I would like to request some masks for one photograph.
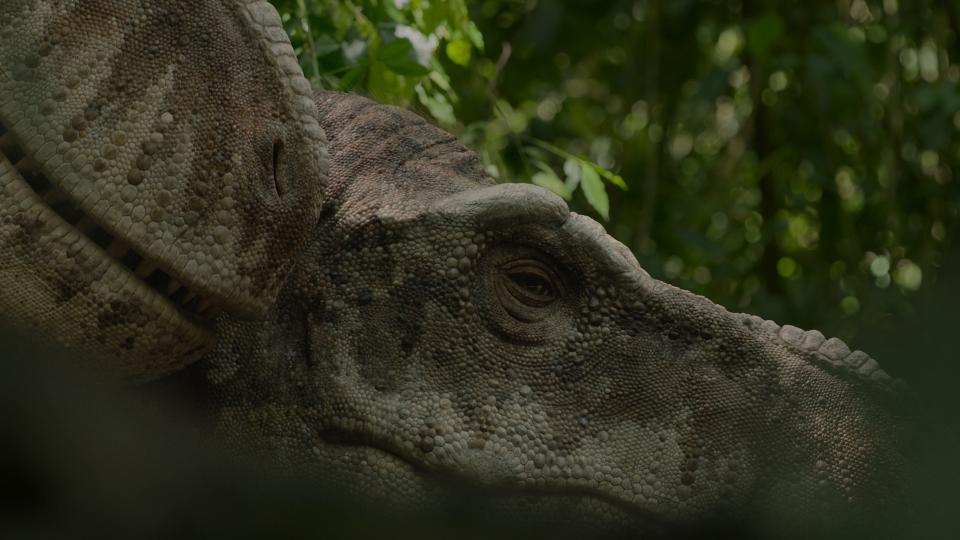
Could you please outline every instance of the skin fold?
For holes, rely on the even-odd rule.
[[[862,523],[902,505],[908,393],[868,356],[824,335],[736,313],[650,277],[627,248],[549,191],[527,184],[498,184],[488,176],[475,152],[413,113],[348,94],[312,92],[300,72],[274,9],[264,2],[80,1],[68,2],[15,1],[0,14],[0,212],[0,306],[13,319],[77,353],[91,368],[129,379],[155,379],[195,362],[217,431],[237,448],[253,449],[292,472],[319,473],[318,480],[342,483],[350,492],[407,508],[436,505],[454,484],[487,491],[492,508],[520,514],[550,512],[603,524],[667,527],[718,520],[828,521],[837,514]]]
[[[93,369],[126,379],[150,379],[176,370],[198,359],[213,343],[210,320],[218,311],[245,317],[260,317],[275,299],[292,255],[297,252],[320,211],[326,172],[325,142],[311,94],[275,11],[267,2],[223,1],[5,0],[0,11],[0,268],[0,305],[11,320],[62,344]]]

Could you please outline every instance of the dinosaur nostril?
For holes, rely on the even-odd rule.
[[[283,140],[279,138],[276,138],[273,143],[272,160],[272,168],[274,185],[277,195],[282,198],[286,192],[286,185],[279,170],[281,155],[283,151]]]

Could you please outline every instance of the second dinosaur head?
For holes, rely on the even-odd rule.
[[[632,516],[651,522],[690,522],[726,513],[742,517],[753,509],[809,516],[840,507],[872,512],[898,501],[902,459],[895,383],[867,356],[819,334],[729,312],[707,300],[651,278],[628,250],[591,219],[570,212],[565,202],[538,186],[497,183],[488,178],[476,155],[412,113],[344,94],[319,94],[318,101],[330,142],[331,167],[330,202],[266,324],[223,321],[220,345],[211,360],[210,377],[218,385],[223,425],[296,461],[345,478],[356,490],[379,492],[392,500],[421,501],[437,497],[437,478],[488,487],[502,495],[536,499],[532,507],[586,513],[609,521]]]

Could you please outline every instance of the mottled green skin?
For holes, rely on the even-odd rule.
[[[898,385],[866,355],[824,335],[728,312],[710,301],[652,279],[629,251],[589,218],[572,213],[561,199],[534,185],[494,183],[474,153],[415,114],[347,94],[319,93],[305,106],[303,80],[295,74],[285,87],[281,76],[270,80],[266,110],[229,110],[208,119],[237,138],[206,126],[194,100],[232,103],[204,93],[206,78],[180,80],[181,92],[139,93],[139,102],[102,100],[103,111],[137,111],[130,127],[199,115],[200,122],[176,127],[183,136],[170,152],[171,165],[178,151],[210,160],[189,160],[190,174],[171,166],[137,180],[134,198],[116,207],[95,203],[129,191],[129,177],[101,174],[94,152],[106,145],[111,130],[89,128],[84,150],[60,142],[38,159],[49,180],[75,198],[82,188],[84,208],[163,270],[218,298],[225,309],[188,341],[215,345],[199,355],[214,419],[234,447],[252,447],[295,471],[320,471],[322,481],[343,480],[351,491],[408,507],[442,502],[448,481],[489,489],[494,506],[519,513],[553,511],[601,523],[666,525],[715,519],[820,519],[837,511],[865,521],[902,502],[903,423]],[[111,318],[134,343],[177,344],[177,326],[145,326],[140,318],[155,304],[151,291],[97,246],[84,246],[82,261],[42,235],[26,236],[25,212],[37,212],[61,234],[84,238],[31,198],[23,167],[0,164],[0,176],[8,185],[5,253],[30,274],[46,259],[51,270],[82,262],[110,268],[135,288],[113,290],[128,305]],[[0,16],[0,111],[15,133],[30,156],[48,147],[30,134],[40,111],[17,104],[46,101],[43,85],[31,87],[9,63],[18,36],[7,12]],[[263,20],[286,60],[231,64],[232,47],[210,55],[203,40],[183,44],[176,68],[190,71],[191,61],[229,64],[244,84],[260,85],[261,77],[239,77],[244,69],[297,74],[274,13],[261,10],[242,21]],[[76,286],[95,300],[74,306],[70,319],[83,330],[66,336],[65,345],[97,347],[98,314],[114,305],[93,282]],[[155,376],[184,362],[183,351],[172,345],[167,356],[157,347],[141,358],[121,349],[121,371]],[[190,194],[211,170],[224,184],[184,199],[154,221],[139,222],[137,207],[160,201],[152,186]],[[33,294],[19,315],[54,337],[63,324],[48,316],[50,299]],[[227,18],[222,8],[248,4],[210,1],[198,4],[162,3],[157,9]],[[144,28],[115,37],[108,23],[87,23],[107,38],[135,48],[154,43]],[[225,245],[206,226],[227,198],[232,201]],[[295,135],[277,164],[275,140],[260,132],[291,125]],[[163,243],[170,227],[174,241],[211,234],[212,242],[183,242],[188,254],[172,257]],[[2,290],[30,280],[0,266]],[[90,1],[79,6],[137,7],[141,3]],[[178,19],[156,18],[161,36]],[[161,313],[175,320],[182,313],[167,305]],[[44,259],[23,256],[37,244]],[[63,127],[35,132],[63,137]],[[233,167],[227,179],[219,156]],[[135,163],[142,144],[123,163]],[[262,139],[274,152],[260,152]]]

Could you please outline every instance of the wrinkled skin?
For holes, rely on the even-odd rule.
[[[630,252],[590,219],[570,212],[563,200],[533,185],[496,185],[486,176],[476,155],[411,113],[343,94],[317,95],[331,147],[330,204],[301,254],[267,324],[220,320],[218,349],[209,361],[209,378],[216,385],[222,426],[242,440],[258,442],[292,462],[337,470],[356,490],[410,502],[442,499],[431,478],[456,478],[507,493],[543,492],[542,507],[618,522],[679,523],[768,512],[776,516],[823,516],[823,510],[841,508],[868,515],[898,503],[899,425],[892,381],[862,352],[851,353],[842,342],[727,311],[705,299],[650,278]]]
[[[868,520],[901,502],[902,416],[898,386],[868,356],[820,335],[734,313],[651,278],[628,251],[591,219],[570,212],[563,200],[533,185],[497,185],[458,140],[411,113],[345,94],[312,94],[301,75],[275,12],[264,2],[33,1],[8,2],[0,14],[0,157],[0,308],[74,351],[108,358],[97,366],[129,378],[156,378],[198,359],[210,405],[221,432],[237,447],[251,446],[297,471],[314,470],[360,494],[384,497],[404,507],[442,502],[449,482],[488,489],[494,506],[519,513],[553,511],[598,522],[669,526],[722,518],[806,519],[839,509]],[[173,280],[193,294],[166,291]],[[77,208],[66,213],[61,198]]]

